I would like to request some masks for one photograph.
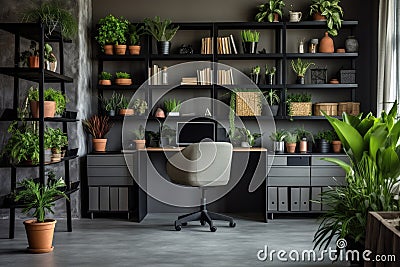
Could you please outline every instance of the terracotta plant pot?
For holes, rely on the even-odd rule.
[[[295,153],[296,143],[286,143],[286,149],[288,153]]]
[[[132,109],[120,109],[119,111],[119,115],[126,116],[134,115],[134,110]]]
[[[141,46],[137,45],[133,45],[129,46],[129,51],[130,55],[139,55],[140,53]]]
[[[103,46],[104,54],[107,55],[113,55],[113,45],[105,45]]]
[[[99,85],[102,85],[107,86],[111,85],[111,80],[99,80]]]
[[[137,150],[141,149],[145,149],[145,142],[147,141],[143,140],[134,140],[135,145]]]
[[[118,85],[131,85],[132,83],[132,79],[126,79],[120,78],[116,78],[115,80],[115,84]]]
[[[279,22],[279,15],[276,13],[274,13],[274,18],[273,22]]]
[[[329,36],[328,32],[325,32],[325,36],[321,39],[319,47],[319,52],[322,53],[333,53],[335,49],[334,48],[334,43],[332,38],[330,37]]]
[[[57,162],[61,161],[61,153],[53,153],[51,157],[51,162]]]
[[[44,117],[47,118],[52,118],[55,116],[56,106],[56,102],[54,101],[44,101]],[[39,118],[39,102],[37,101],[30,101],[31,112],[32,114],[32,118]]]
[[[332,142],[332,148],[334,153],[340,153],[342,148],[342,144],[341,141],[337,140],[333,141]]]
[[[47,253],[53,251],[54,247],[52,245],[55,225],[57,221],[52,219],[49,219],[42,223],[37,223],[36,220],[28,220],[24,221],[25,228],[29,245],[28,250],[33,253]]]
[[[93,139],[92,142],[94,151],[99,152],[105,152],[106,150],[107,139]]]
[[[316,21],[326,21],[326,17],[322,15],[320,14],[322,13],[317,12],[313,14],[313,20]]]
[[[39,68],[39,57],[37,56],[29,56],[28,60],[28,64],[30,68]]]
[[[127,46],[125,45],[114,45],[116,55],[125,55],[126,53]]]

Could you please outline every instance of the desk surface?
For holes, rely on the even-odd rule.
[[[185,148],[184,147],[168,148],[152,147],[148,147],[150,148],[141,149],[138,151],[155,152],[169,152],[180,151]],[[233,150],[235,152],[267,152],[267,149],[258,147],[252,148],[234,147]]]

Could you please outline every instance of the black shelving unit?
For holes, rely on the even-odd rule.
[[[45,163],[44,158],[44,131],[46,122],[58,122],[62,123],[64,133],[67,133],[67,123],[77,121],[76,119],[64,118],[44,118],[44,85],[47,83],[56,83],[60,84],[61,91],[65,95],[65,84],[73,82],[73,79],[64,74],[64,43],[71,40],[64,40],[59,31],[53,31],[51,36],[46,36],[47,30],[44,25],[37,23],[0,23],[0,29],[8,32],[14,35],[15,44],[14,63],[14,67],[0,67],[0,74],[6,75],[14,78],[13,112],[19,107],[19,80],[22,79],[38,83],[39,87],[39,119],[34,119],[28,118],[24,121],[30,121],[37,122],[39,126],[39,148],[40,152],[38,165],[11,165],[5,164],[1,167],[11,168],[11,192],[17,189],[16,180],[16,169],[22,167],[39,168],[39,182],[45,185],[45,167],[55,164],[64,164],[65,172],[66,193],[70,194],[78,190],[74,184],[70,183],[70,160],[79,157],[77,156],[64,157],[62,161],[51,163]],[[39,43],[39,68],[22,68],[18,67],[20,54],[20,43],[22,37]],[[54,72],[44,69],[44,46],[45,42],[54,42],[58,44],[60,53],[58,60],[60,69],[60,73]],[[14,238],[15,224],[15,209],[21,204],[12,202],[7,206],[10,210],[9,227],[9,239]],[[72,227],[71,204],[66,199],[67,227],[68,232],[72,232]],[[0,120],[7,121],[18,120],[18,117],[9,116]],[[70,186],[74,187],[73,191]]]

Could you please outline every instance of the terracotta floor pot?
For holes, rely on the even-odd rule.
[[[286,149],[288,153],[295,153],[296,143],[286,143]]]
[[[54,101],[44,101],[44,117],[47,118],[52,118],[55,116],[56,106],[56,102]],[[39,102],[37,101],[30,101],[30,104],[32,116],[34,118],[39,118]]]
[[[104,45],[103,48],[105,55],[113,55],[113,45]]]
[[[105,152],[106,150],[107,139],[93,139],[92,142],[94,151],[99,152]]]
[[[119,111],[119,115],[126,116],[134,115],[134,110],[132,109],[120,109]]]
[[[135,144],[137,150],[141,149],[145,149],[145,142],[147,141],[143,140],[134,140]]]
[[[49,219],[42,223],[37,223],[36,220],[28,220],[24,221],[25,228],[29,245],[28,250],[33,253],[47,253],[53,251],[54,247],[52,245],[55,225],[57,221],[52,219]]]
[[[39,57],[37,56],[30,56],[28,59],[28,64],[30,68],[39,68]]]
[[[115,84],[118,85],[131,85],[132,83],[132,79],[126,79],[120,78],[116,78],[115,80]]]
[[[341,141],[335,140],[337,141],[332,141],[332,148],[334,153],[340,153],[341,151],[342,145]]]
[[[321,13],[317,12],[313,14],[313,20],[316,21],[326,21],[326,17],[321,15]]]
[[[125,55],[126,53],[127,46],[125,45],[114,45],[116,55]]]
[[[111,80],[99,80],[99,85],[102,85],[107,86],[111,85]]]
[[[130,55],[139,55],[140,53],[141,46],[137,45],[133,45],[129,46],[129,51]]]

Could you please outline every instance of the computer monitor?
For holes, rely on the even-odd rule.
[[[182,146],[189,145],[193,143],[198,143],[207,139],[210,141],[215,141],[215,124],[211,122],[177,122],[176,140],[177,146]]]

